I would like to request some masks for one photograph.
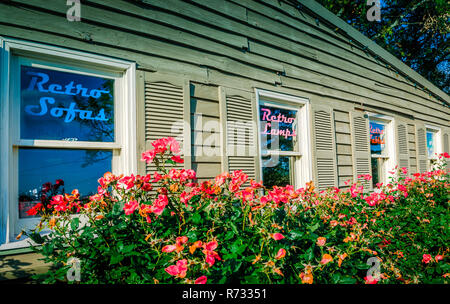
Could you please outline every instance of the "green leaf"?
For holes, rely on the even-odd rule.
[[[339,283],[344,284],[356,284],[357,282],[358,281],[354,278],[350,277],[344,277],[339,280]]]
[[[198,224],[201,223],[202,218],[201,218],[200,214],[196,213],[191,217],[191,219],[194,224]]]
[[[294,230],[290,232],[290,239],[295,240],[299,240],[303,237],[304,233],[304,232],[296,230]]]
[[[230,222],[230,225],[235,234],[238,234],[238,230],[235,224],[233,223],[235,222]]]
[[[307,261],[312,261],[314,257],[313,248],[314,247],[310,247],[305,253],[304,256]]]
[[[36,232],[31,232],[33,233],[27,235],[36,243],[41,244],[43,244],[46,240],[46,239],[40,235],[40,234]]]
[[[113,254],[115,255],[111,256],[110,263],[112,265],[120,263],[123,259],[124,257],[120,254]]]
[[[71,222],[71,229],[74,230],[74,231],[78,229],[79,225],[79,219],[78,217],[74,217]]]
[[[320,224],[318,221],[317,223],[313,225],[308,227],[311,232],[312,233],[318,229],[320,225]]]

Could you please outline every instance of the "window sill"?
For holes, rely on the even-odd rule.
[[[0,245],[0,256],[5,254],[2,253],[12,250],[22,250],[26,249],[30,247],[30,245],[34,245],[36,246],[37,244],[31,240],[27,238],[27,239],[22,240],[5,244]]]

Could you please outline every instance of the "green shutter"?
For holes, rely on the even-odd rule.
[[[417,136],[418,158],[418,168],[420,173],[426,172],[428,169],[427,149],[426,144],[426,128],[424,124],[419,122],[417,124],[416,122],[417,132]]]
[[[369,122],[368,118],[364,117],[364,113],[355,111],[352,111],[351,114],[352,133],[353,143],[352,145],[353,157],[354,179],[357,180],[357,176],[370,174],[372,176],[371,165],[370,143],[369,126]],[[362,180],[363,184],[365,190],[368,191],[372,190],[372,184],[370,181]]]
[[[315,151],[314,155],[315,167],[315,171],[317,187],[320,190],[324,190],[330,187],[337,186],[337,176],[336,153],[335,136],[333,118],[333,113],[330,107],[312,104],[313,125],[314,135],[314,141]]]
[[[237,170],[241,170],[248,175],[249,179],[253,179],[259,181],[260,177],[259,170],[257,127],[256,103],[253,93],[247,91],[221,87],[220,91],[221,115],[222,124],[224,133],[223,138],[223,170],[231,172]],[[244,186],[250,185],[248,181]]]
[[[408,171],[408,176],[410,170],[409,161],[408,138],[408,128],[407,123],[402,121],[403,120],[396,119],[396,129],[397,141],[396,139],[397,145],[397,150],[398,166],[401,168],[405,167]]]
[[[164,137],[174,137],[179,141],[181,150],[181,155],[185,160],[184,164],[177,164],[172,167],[179,169],[186,168],[190,168],[190,129],[188,128],[190,115],[189,108],[189,82],[185,79],[174,76],[157,73],[152,73],[146,72],[143,85],[144,94],[143,103],[139,109],[138,116],[140,116],[144,126],[140,128],[143,132],[143,136],[145,143],[140,153],[153,148],[151,142]],[[154,162],[145,166],[144,172],[153,174],[156,169]]]

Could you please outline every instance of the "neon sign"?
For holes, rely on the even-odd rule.
[[[260,108],[262,116],[261,121],[267,121],[264,131],[262,133],[263,135],[267,135],[282,136],[287,139],[289,137],[295,137],[296,133],[292,126],[288,126],[288,127],[283,129],[274,127],[271,122],[276,122],[275,126],[280,125],[278,123],[291,125],[295,121],[295,117],[288,117],[280,113],[277,115],[272,115],[272,110],[265,108]]]
[[[115,80],[86,74],[69,72],[22,65],[21,69],[20,88],[21,107],[20,116],[20,135],[22,139],[64,140],[66,138],[74,138],[80,141],[97,141],[110,142],[114,141],[114,88]]]
[[[371,153],[374,154],[380,154],[384,151],[386,141],[385,140],[385,125],[371,121],[370,124],[370,141]]]
[[[74,80],[65,85],[63,91],[63,85],[54,83],[48,84],[47,89],[43,86],[49,82],[50,78],[47,73],[39,72],[27,72],[27,74],[33,76],[27,89],[29,91],[33,91],[36,87],[39,92],[76,96],[77,95],[84,97],[100,98],[102,94],[109,94],[109,90],[92,89],[84,88],[82,84],[78,84],[74,85]],[[66,113],[64,120],[65,123],[69,123],[73,121],[77,115],[82,120],[88,120],[107,121],[103,108],[99,110],[98,116],[92,117],[92,111],[82,110],[76,109],[76,102],[71,102],[68,108],[55,107],[50,110],[50,115],[54,117],[62,117],[65,111]],[[55,104],[55,99],[51,97],[41,97],[39,101],[40,106],[32,105],[27,105],[25,108],[25,112],[34,116],[42,116],[48,113],[48,109],[47,104]],[[41,108],[39,112],[35,112],[32,110]]]
[[[70,95],[74,96],[80,94],[84,97],[88,97],[99,98],[103,94],[109,94],[110,90],[105,90],[93,89],[89,91],[89,88],[84,88],[82,84],[74,85],[74,80],[65,85],[63,90],[63,86],[55,83],[49,84],[47,89],[44,88],[44,85],[49,82],[50,78],[47,73],[37,72],[27,72],[28,75],[33,75],[27,90],[32,91],[36,86],[39,92]],[[38,77],[41,77],[40,81],[38,81]],[[72,91],[76,90],[76,92]]]
[[[371,144],[379,145],[380,144],[385,144],[384,133],[384,129],[382,128],[376,127],[374,128],[371,123],[370,128],[370,138]]]
[[[108,120],[105,116],[104,109],[99,110],[98,116],[92,117],[92,111],[76,109],[76,102],[71,102],[69,108],[53,107],[50,111],[50,115],[54,117],[62,117],[65,111],[66,113],[64,122],[69,123],[73,121],[78,114],[79,118],[83,120],[87,120],[108,121]],[[27,105],[24,111],[31,115],[36,116],[42,116],[47,114],[48,110],[47,103],[51,104],[55,104],[55,99],[50,97],[40,97],[40,106],[34,105]],[[40,112],[34,112],[33,109],[40,109]]]

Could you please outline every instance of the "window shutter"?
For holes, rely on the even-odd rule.
[[[320,190],[324,190],[330,187],[337,186],[337,176],[336,153],[335,136],[333,118],[333,113],[330,107],[316,105],[312,105],[313,117],[313,123],[315,147],[315,153],[314,157],[315,161],[315,172],[317,184],[317,188]]]
[[[424,124],[422,123],[417,123],[417,142],[418,156],[419,172],[423,173],[427,171],[428,169],[427,148],[426,143],[426,128]]]
[[[409,160],[408,139],[407,124],[401,120],[396,119],[396,123],[397,141],[396,139],[397,145],[397,152],[398,162],[399,168],[406,168],[408,171],[408,176],[410,171]]]
[[[258,155],[257,120],[256,104],[254,94],[246,91],[221,87],[220,90],[220,105],[223,134],[222,140],[223,152],[223,171],[233,172],[231,171],[241,170],[248,175],[248,180],[243,186],[249,186],[249,179],[260,180]]]
[[[408,145],[410,160],[409,158],[410,171],[411,175],[417,173],[418,171],[418,166],[417,161],[418,163],[417,154],[417,143],[416,145],[417,140],[415,124],[411,121],[408,125]]]
[[[173,137],[180,143],[181,155],[184,159],[184,164],[177,164],[172,167],[179,169],[186,168],[190,168],[190,131],[188,122],[190,117],[189,106],[189,82],[185,79],[163,74],[145,72],[143,85],[143,99],[139,106],[138,114],[140,118],[138,125],[141,140],[143,139],[145,143],[140,150],[140,153],[154,148],[150,142],[165,137]],[[154,163],[145,165],[142,161],[144,168],[140,169],[140,173],[148,173],[153,174],[157,168]]]
[[[352,111],[351,114],[352,133],[353,143],[352,142],[353,157],[354,179],[357,180],[357,176],[370,174],[372,176],[371,163],[370,143],[369,126],[369,119],[364,117],[364,113],[360,112]],[[361,179],[365,190],[368,191],[372,190],[372,182]]]
[[[445,152],[450,153],[449,133],[444,133],[443,138],[443,152]],[[450,159],[446,159],[447,165],[447,169],[450,169]]]

